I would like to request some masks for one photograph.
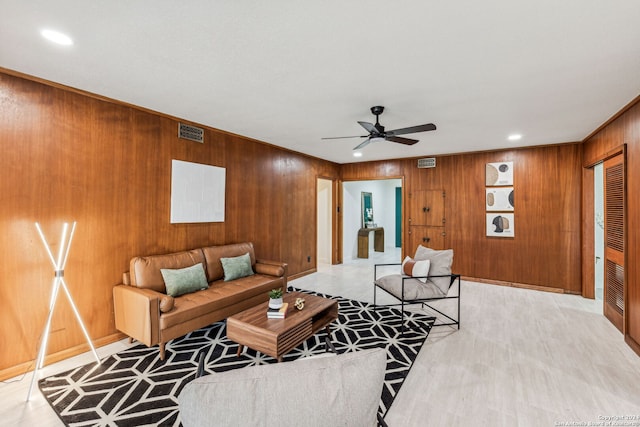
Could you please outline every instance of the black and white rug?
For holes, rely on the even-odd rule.
[[[100,365],[92,363],[39,381],[39,387],[46,399],[64,423],[70,426],[141,426],[146,425],[179,426],[180,422],[177,398],[184,386],[195,378],[199,353],[205,352],[206,371],[210,373],[275,362],[273,358],[246,348],[241,357],[236,357],[237,345],[226,338],[225,322],[219,322],[168,342],[165,362],[160,360],[157,346],[152,348],[139,345],[105,358]],[[387,367],[379,411],[384,416],[392,403],[427,337],[435,319],[419,313],[405,313],[405,334],[400,336],[400,316],[398,310],[388,307],[378,307],[374,312],[372,304],[310,292],[339,301],[339,319],[332,324],[332,341],[338,353],[381,347],[387,349]],[[320,332],[283,357],[284,362],[325,352],[325,332]]]

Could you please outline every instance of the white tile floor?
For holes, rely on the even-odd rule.
[[[564,295],[468,282],[462,282],[462,327],[459,331],[448,327],[434,328],[386,417],[389,426],[558,426],[565,421],[596,425],[606,417],[625,416],[637,418],[627,421],[640,427],[640,358],[625,345],[622,335],[602,316],[602,303],[572,295]],[[384,254],[372,252],[369,260],[355,260],[338,266],[319,265],[318,272],[290,282],[293,286],[364,301],[372,301],[373,263],[399,262],[399,250],[389,249]],[[37,390],[29,403],[25,402],[31,374],[22,380],[0,385],[0,425],[16,426],[58,426],[62,424]],[[92,361],[91,353],[87,353],[45,368],[41,373],[46,376]],[[129,345],[125,340],[97,349],[101,358]],[[382,302],[392,302],[387,295]]]

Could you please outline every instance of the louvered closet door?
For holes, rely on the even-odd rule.
[[[624,159],[622,154],[604,162],[605,228],[605,272],[604,295],[604,314],[622,333],[624,326],[624,291],[625,287],[624,278],[624,238],[625,232],[624,228],[625,182]]]

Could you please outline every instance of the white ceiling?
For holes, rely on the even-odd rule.
[[[640,0],[495,0],[307,1],[121,0],[0,0],[0,66],[339,163],[375,160],[580,141],[640,94]],[[359,160],[351,156],[360,139],[320,140],[324,137],[366,134],[356,121],[375,121],[369,110],[374,104],[387,107],[380,121],[388,130],[433,122],[438,126],[437,131],[408,135],[421,141],[412,147],[385,141],[368,145]],[[74,39],[73,46],[56,46],[39,36],[43,28],[60,30]],[[506,136],[517,131],[524,136],[518,143],[508,142]]]

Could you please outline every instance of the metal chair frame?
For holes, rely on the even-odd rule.
[[[460,329],[460,312],[461,276],[457,274],[450,275],[428,276],[403,276],[402,281],[401,292],[402,298],[400,298],[381,287],[379,288],[400,301],[400,303],[379,305],[386,307],[401,306],[401,335],[404,331],[404,319],[405,305],[421,304],[422,308],[427,307],[432,310],[447,318],[450,322],[433,324],[433,326],[457,326],[457,329]],[[433,278],[435,277],[450,277],[450,282],[449,287],[445,296],[420,299],[408,300],[404,300],[405,288],[405,281],[420,278]],[[449,299],[457,299],[457,319],[446,314],[429,304],[434,301],[446,300]],[[376,291],[379,286],[375,283],[378,278],[377,273],[378,267],[389,266],[400,266],[402,263],[389,263],[385,264],[374,264],[374,309],[378,306],[376,302]],[[457,296],[448,296],[451,288],[457,281]]]

